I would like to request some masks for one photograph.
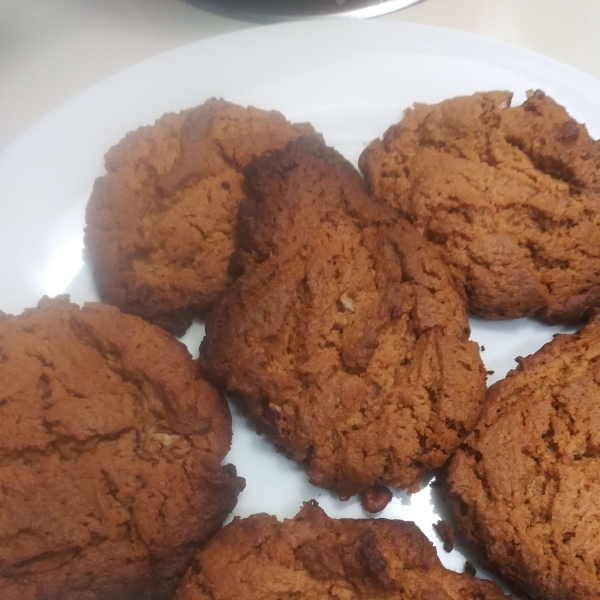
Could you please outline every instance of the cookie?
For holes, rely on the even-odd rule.
[[[234,229],[238,204],[242,197],[242,168],[254,156],[275,148],[281,148],[300,135],[315,135],[311,125],[291,125],[280,113],[238,106],[221,100],[211,99],[199,107],[176,114],[163,115],[153,126],[143,127],[129,134],[106,154],[105,161],[108,174],[96,180],[86,213],[85,245],[89,252],[94,276],[102,301],[119,307],[122,311],[140,316],[178,335],[183,334],[194,317],[206,310],[230,283],[227,267],[234,248]]]
[[[413,523],[398,520],[376,519],[331,519],[314,503],[306,503],[295,518],[279,521],[270,515],[257,514],[244,519],[237,518],[217,534],[197,555],[175,596],[175,600],[223,600],[281,598],[300,598],[307,600],[328,598],[388,600],[403,598],[419,600],[503,600],[507,598],[496,584],[444,569],[437,556],[434,547]]]
[[[564,109],[541,91],[532,92],[522,106],[510,107],[511,93],[499,91],[455,98],[433,105],[418,104],[408,110],[400,123],[389,128],[382,140],[372,141],[358,161],[373,194],[387,202],[415,225],[420,232],[447,251],[455,279],[464,287],[470,312],[487,318],[498,319],[536,315],[548,323],[575,323],[589,316],[591,310],[600,303],[600,142],[591,139],[585,127],[571,118]]]
[[[600,314],[584,328],[574,335],[560,335],[533,355],[518,360],[519,366],[504,379],[491,387],[482,420],[450,462],[446,482],[450,502],[462,534],[479,549],[488,567],[505,577],[516,589],[522,589],[532,597],[547,600],[578,600],[600,598]]]
[[[231,419],[226,404],[211,385],[196,376],[196,368],[185,347],[161,329],[103,304],[89,304],[81,309],[64,298],[43,299],[37,307],[17,316],[0,317],[0,587],[2,600],[62,600],[169,599],[197,548],[217,531],[234,506],[244,483],[232,466],[220,467],[231,441]]]
[[[440,466],[477,422],[485,393],[485,375],[476,343],[468,341],[470,331],[463,301],[454,288],[441,253],[387,206],[368,199],[361,176],[340,154],[316,140],[303,138],[289,144],[286,150],[253,160],[245,171],[248,196],[240,205],[238,220],[239,249],[233,262],[237,271],[244,271],[207,318],[199,363],[208,377],[239,397],[248,416],[295,460],[307,463],[310,482],[335,491],[345,499],[376,484],[417,490],[423,471]]]

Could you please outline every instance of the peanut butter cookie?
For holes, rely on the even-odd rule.
[[[232,467],[220,467],[231,440],[231,421],[227,406],[212,386],[196,376],[196,369],[185,347],[159,328],[104,304],[88,304],[82,309],[63,298],[41,300],[39,306],[18,316],[0,316],[0,595],[3,600],[61,600],[170,599],[195,550],[216,531],[233,508],[243,483]]]
[[[177,335],[183,334],[194,317],[204,312],[230,283],[227,267],[234,248],[234,232],[238,205],[243,196],[241,169],[252,157],[275,148],[281,148],[300,135],[316,135],[310,125],[292,125],[278,112],[241,107],[221,100],[211,99],[199,107],[176,114],[163,115],[153,126],[143,127],[129,134],[106,154],[105,161],[108,174],[97,180],[87,209],[85,243],[89,251],[95,279],[102,301],[116,306],[125,312],[141,316]]]
[[[454,277],[465,290],[471,313],[495,319],[536,315],[549,323],[574,323],[589,316],[591,310],[600,304],[600,145],[565,110],[541,91],[535,91],[521,106],[511,107],[511,93],[493,92],[449,99],[436,105],[417,104],[407,111],[402,121],[388,130],[382,140],[374,140],[362,154],[359,162],[372,194],[385,200],[431,241],[447,250]]]
[[[257,514],[245,519],[237,518],[217,534],[197,555],[176,595],[174,600],[260,600],[286,598],[301,600],[320,600],[324,599],[365,600],[508,600],[496,584],[444,569],[432,545],[413,523],[398,520],[376,519],[331,519],[314,503],[306,503],[295,518],[281,521],[267,514]]]
[[[518,360],[520,366],[490,388],[484,414],[480,422],[451,460],[447,480],[450,501],[461,532],[479,549],[488,567],[506,578],[517,589],[523,590],[532,597],[547,600],[586,600],[600,597],[600,314],[578,333],[558,336],[533,355]]]
[[[208,316],[200,361],[206,375],[239,396],[248,415],[255,419],[259,430],[266,433],[294,459],[307,462],[310,480],[347,498],[376,484],[417,490],[424,470],[441,466],[478,420],[485,392],[485,375],[476,343],[468,341],[470,332],[463,301],[456,291],[441,252],[384,204],[370,201],[359,173],[340,155],[315,139],[303,138],[289,144],[286,150],[253,160],[245,171],[248,197],[241,203],[238,220],[239,250],[235,254],[234,267],[243,273]]]

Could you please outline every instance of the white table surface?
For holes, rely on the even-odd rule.
[[[257,25],[214,15],[186,4],[181,0],[0,0],[0,149],[49,111],[73,95],[119,70],[178,46],[219,34]],[[600,79],[600,0],[426,0],[421,3],[378,19],[417,22],[449,27],[485,35],[548,55]]]

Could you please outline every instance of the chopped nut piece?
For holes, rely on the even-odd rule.
[[[178,435],[171,435],[163,433],[155,433],[151,436],[160,443],[164,447],[170,447],[173,443],[182,437]]]
[[[354,301],[347,293],[343,293],[341,297],[340,298],[340,304],[342,305],[344,312],[349,313],[354,313]]]

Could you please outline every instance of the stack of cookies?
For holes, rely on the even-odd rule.
[[[510,92],[489,92],[409,109],[403,119],[365,149],[358,163],[365,179],[308,124],[291,124],[279,113],[213,100],[130,133],[106,154],[107,174],[97,180],[87,209],[85,239],[102,302],[78,307],[65,298],[47,299],[18,316],[0,315],[0,589],[5,600],[216,600],[289,598],[491,600],[506,597],[496,584],[444,569],[428,539],[411,523],[381,519],[331,519],[312,501],[291,520],[257,514],[222,527],[245,484],[232,465],[220,466],[232,440],[231,416],[221,390],[233,395],[257,430],[306,469],[309,481],[346,499],[360,493],[366,511],[379,513],[393,497],[389,487],[416,492],[425,473],[438,468],[461,537],[478,550],[482,563],[517,591],[541,600],[600,598],[600,316],[594,312],[600,304],[600,145],[554,101],[537,90],[520,106],[512,107]],[[469,314],[495,319],[535,316],[549,323],[589,323],[576,334],[559,336],[488,389],[478,345],[470,339]],[[197,362],[172,335],[182,335],[195,317],[206,320],[206,333]]]

